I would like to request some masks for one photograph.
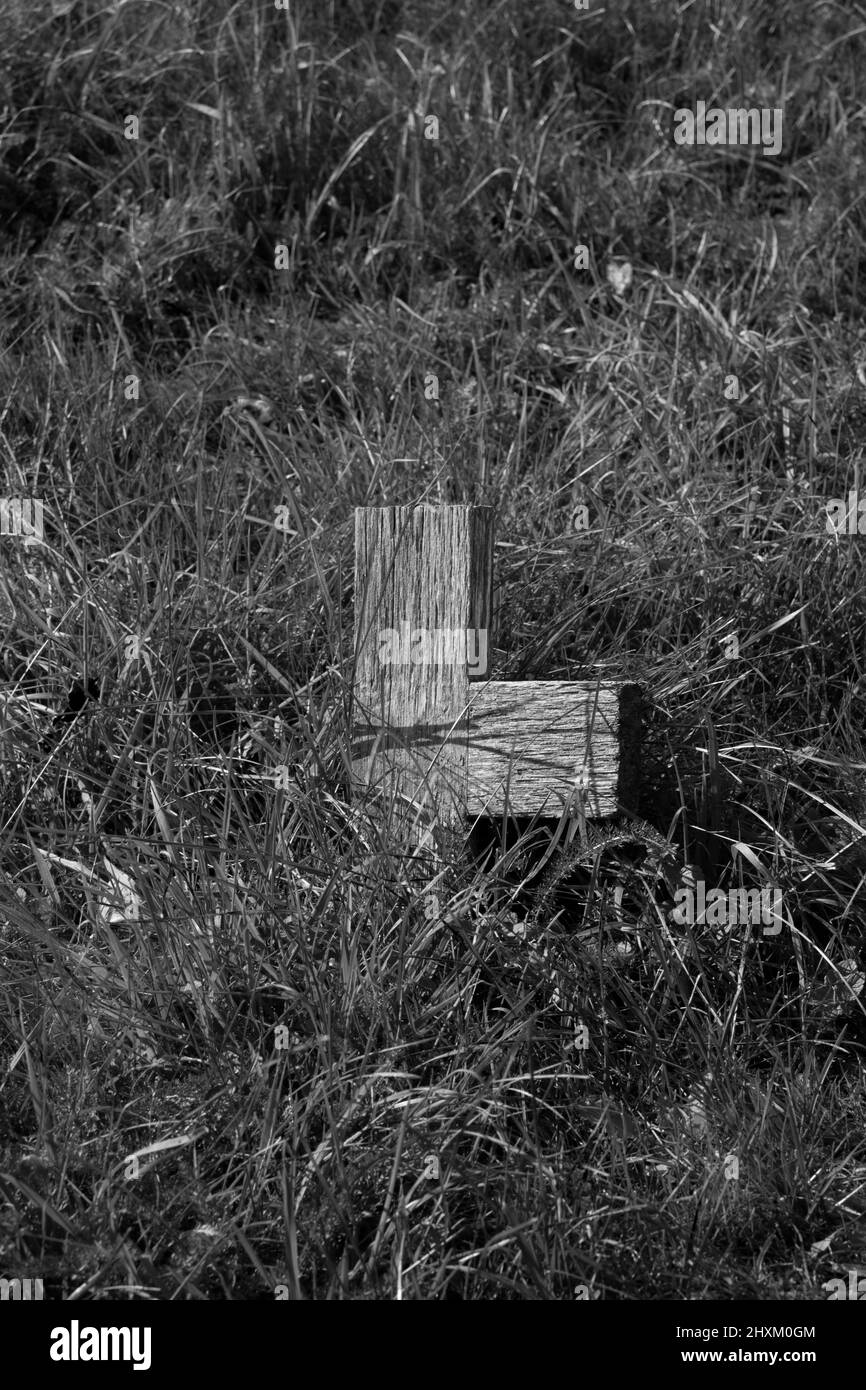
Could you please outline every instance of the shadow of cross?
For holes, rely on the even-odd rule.
[[[357,785],[380,797],[385,808],[405,822],[416,845],[437,846],[437,830],[453,831],[466,817],[513,815],[559,817],[566,808],[592,819],[615,815],[623,799],[622,772],[633,760],[621,758],[621,727],[635,687],[612,681],[490,681],[487,674],[493,587],[493,513],[491,507],[422,505],[355,509],[355,665],[352,725],[353,772]]]

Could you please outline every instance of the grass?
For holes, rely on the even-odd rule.
[[[0,1274],[44,1278],[46,1297],[149,1299],[823,1299],[822,1284],[862,1262],[864,958],[864,550],[861,536],[825,534],[826,503],[861,487],[866,341],[862,327],[864,11],[797,0],[616,1],[581,12],[553,0],[369,0],[167,4],[6,3],[6,66],[0,81],[0,462],[2,493],[45,499],[44,542],[0,536],[4,674],[0,791],[0,1188]],[[551,826],[517,840],[492,826],[433,883],[419,885],[408,845],[349,785],[353,507],[413,501],[491,503],[497,516],[495,677],[584,678],[597,666],[643,685],[649,706],[638,815],[667,846],[605,835],[532,878]],[[720,888],[781,886],[789,924],[776,938],[672,921],[673,894],[690,864]],[[672,112],[697,101],[784,107],[783,152],[672,144]]]

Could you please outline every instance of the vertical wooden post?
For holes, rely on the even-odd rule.
[[[355,510],[355,608],[354,769],[362,782],[401,802],[400,815],[420,830],[432,819],[454,826],[465,816],[467,797],[467,711],[471,681],[486,678],[486,663],[471,673],[459,634],[470,634],[470,653],[488,652],[491,614],[493,561],[493,515],[490,507],[417,505]],[[431,642],[432,659],[423,660],[423,641]]]

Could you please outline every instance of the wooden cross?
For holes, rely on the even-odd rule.
[[[378,790],[423,844],[434,827],[454,827],[467,816],[560,816],[567,807],[592,819],[616,814],[621,800],[620,712],[626,685],[609,681],[490,681],[487,676],[493,589],[493,516],[491,507],[418,505],[355,509],[355,664],[352,748],[354,777],[365,788]]]

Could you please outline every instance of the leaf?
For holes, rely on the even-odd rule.
[[[132,878],[115,867],[105,856],[103,860],[109,879],[108,884],[98,883],[98,893],[97,902],[100,919],[106,924],[111,925],[121,922],[140,922],[141,916],[142,900],[135,891],[135,884]]]
[[[185,103],[189,108],[216,120],[221,120],[221,114],[218,109],[201,103],[189,101]]]
[[[633,277],[633,269],[631,263],[627,261],[618,263],[612,261],[607,263],[606,272],[606,278],[617,296],[623,297],[627,289],[631,286]]]
[[[809,1254],[814,1256],[827,1251],[830,1247],[836,1233],[835,1232],[830,1235],[812,1244],[809,1248]]]

